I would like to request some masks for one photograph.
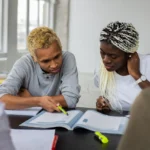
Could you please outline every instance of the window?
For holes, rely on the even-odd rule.
[[[26,18],[27,10],[27,1],[23,0],[24,1],[18,0],[18,13],[17,28],[17,49],[25,49],[26,47],[26,42],[25,44],[26,38],[27,34],[26,36],[27,31],[25,30],[27,30],[26,27],[27,25],[26,24],[27,20],[26,22],[27,16]]]
[[[2,0],[0,0],[0,52],[2,52],[2,7],[3,5]]]
[[[46,14],[49,14],[49,2],[51,1],[45,0],[18,0],[18,9],[17,32],[17,48],[19,52],[27,51],[25,50],[27,49],[26,42],[26,38],[30,31],[35,28],[39,26],[47,26],[49,25],[48,21],[49,19],[49,15]]]
[[[4,71],[8,73],[11,69],[16,60],[23,55],[28,52],[27,49],[26,40],[27,36],[32,29],[38,26],[47,26],[54,29],[58,34],[60,36],[61,34],[62,40],[65,36],[64,33],[68,36],[67,32],[62,31],[62,28],[66,29],[68,24],[66,14],[67,16],[66,10],[68,10],[69,2],[69,0],[16,0],[0,0],[0,72]],[[61,23],[61,29],[60,26],[60,21]]]
[[[7,54],[7,41],[8,25],[8,0],[0,0],[0,60],[6,59],[7,55],[6,52]]]

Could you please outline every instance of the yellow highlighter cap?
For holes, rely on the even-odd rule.
[[[105,144],[109,142],[108,138],[100,133],[101,132],[96,131],[95,134],[98,138],[100,141],[101,139],[101,142]]]

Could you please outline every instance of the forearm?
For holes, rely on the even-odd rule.
[[[59,95],[57,96],[50,96],[51,98],[62,106],[64,107],[68,107],[68,106],[65,99],[63,95]]]
[[[30,107],[39,106],[40,102],[40,97],[23,97],[15,96],[7,94],[3,96],[0,98],[0,102],[1,101],[5,103],[5,108],[8,109],[22,109]]]

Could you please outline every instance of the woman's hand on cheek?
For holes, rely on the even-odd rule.
[[[129,55],[129,58],[127,64],[128,71],[131,76],[136,80],[140,78],[141,75],[140,70],[140,60],[138,55],[136,51],[135,53]]]

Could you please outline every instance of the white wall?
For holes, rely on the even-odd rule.
[[[140,36],[140,43],[139,52],[142,53],[150,53],[149,41],[150,37],[149,38],[150,32],[150,18],[149,20],[150,12],[150,0],[71,0],[70,7],[70,15],[69,42],[69,51],[73,52],[75,55],[77,60],[78,68],[80,72],[88,72],[92,73],[99,59],[99,35],[102,28],[106,26],[109,22],[118,20],[121,21],[129,22],[133,23],[133,24],[139,32]]]
[[[109,22],[114,21],[120,21],[131,22],[136,28],[139,32],[140,36],[140,42],[139,53],[150,53],[149,41],[150,29],[150,18],[149,20],[150,12],[150,0],[71,0],[70,4],[69,33],[69,51],[75,54],[77,62],[78,69],[80,73],[79,74],[79,79],[81,87],[81,97],[78,106],[91,107],[95,107],[96,98],[99,96],[99,89],[94,88],[93,81],[93,72],[95,68],[99,63],[99,35],[102,28],[106,26]]]

